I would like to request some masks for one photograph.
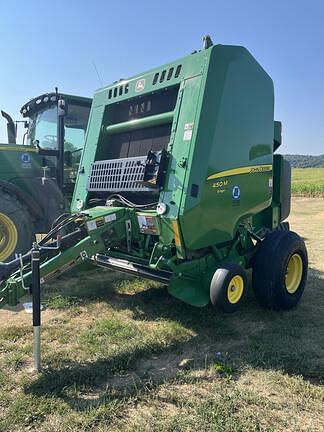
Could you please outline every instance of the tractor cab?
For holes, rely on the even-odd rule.
[[[20,111],[23,117],[23,121],[15,121],[6,113],[2,111],[2,115],[7,121],[8,144],[0,144],[0,261],[5,261],[13,257],[15,253],[22,253],[29,249],[30,245],[34,238],[35,233],[44,233],[48,231],[53,221],[61,214],[69,209],[70,201],[72,197],[80,159],[85,140],[85,136],[92,100],[93,99],[54,92],[44,94],[32,99],[23,106]],[[16,132],[22,123],[25,130],[23,134]]]
[[[69,95],[59,95],[56,93],[42,95],[33,99],[22,107],[21,114],[29,119],[27,123],[27,131],[24,137],[24,143],[31,147],[37,147],[39,154],[43,156],[43,168],[46,175],[56,178],[59,185],[67,195],[72,195],[78,167],[85,140],[85,136],[91,105],[91,99],[87,98]]]
[[[47,176],[56,179],[64,193],[72,194],[78,166],[85,141],[85,136],[91,105],[92,99],[88,98],[64,94],[48,93],[32,99],[22,107],[20,111],[25,120],[14,121],[8,113],[1,111],[1,115],[7,120],[7,127],[8,144],[1,144],[1,151],[16,151],[37,152],[42,158],[43,173]],[[20,124],[24,126],[25,131],[22,136],[21,143],[16,142]],[[25,160],[30,159],[25,155]]]

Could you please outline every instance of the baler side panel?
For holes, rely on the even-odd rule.
[[[194,250],[233,239],[239,222],[271,205],[272,191],[271,186],[273,151],[273,116],[274,106],[273,85],[271,79],[247,51],[240,47],[216,46],[212,48],[200,119],[198,131],[190,162],[191,167],[187,189],[189,192],[194,184],[199,186],[198,196],[184,195],[184,206],[181,216],[181,227],[186,247],[190,250]],[[199,230],[194,228],[199,220]]]
[[[78,212],[77,204],[80,199],[85,203],[87,199],[87,186],[88,176],[90,172],[91,165],[95,158],[99,138],[104,110],[104,105],[98,105],[94,103],[91,109],[88,126],[86,134],[84,149],[80,163],[78,175],[71,204],[71,212]]]
[[[162,227],[170,227],[170,221],[172,222],[174,238],[179,239],[176,243],[179,257],[184,257],[185,253],[182,242],[181,229],[178,234],[180,227],[176,221],[179,217],[184,196],[191,192],[185,187],[187,174],[190,170],[189,158],[190,148],[196,133],[196,115],[202,79],[202,74],[194,77],[184,80],[179,98],[180,102],[178,105],[179,115],[174,125],[175,135],[169,150],[171,150],[169,164],[168,173],[164,189],[160,196],[160,201],[168,205],[168,213],[166,217],[162,217]]]

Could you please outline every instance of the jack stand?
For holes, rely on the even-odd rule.
[[[33,317],[33,330],[34,342],[33,346],[34,362],[35,370],[40,371],[41,369],[40,337],[41,314],[40,293],[40,249],[35,241],[31,253],[32,277],[32,295]]]

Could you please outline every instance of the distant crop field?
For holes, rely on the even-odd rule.
[[[319,197],[324,196],[324,168],[296,168],[292,170],[292,194],[298,196]]]

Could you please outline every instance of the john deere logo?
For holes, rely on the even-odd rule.
[[[135,87],[135,92],[139,92],[144,90],[145,88],[146,81],[145,79],[141,79],[137,81]]]

